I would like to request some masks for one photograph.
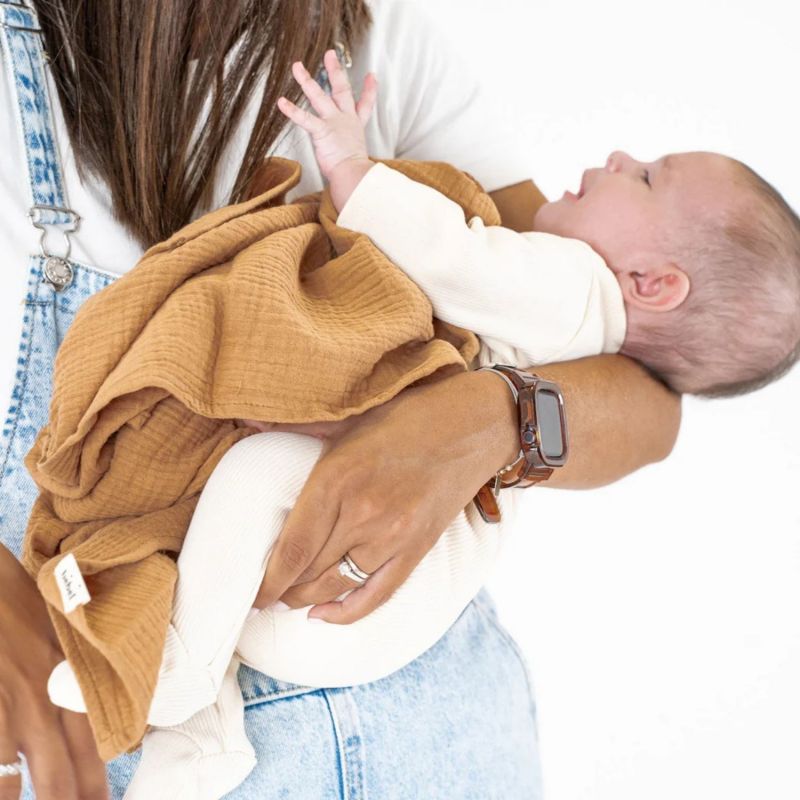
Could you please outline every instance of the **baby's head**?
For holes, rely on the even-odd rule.
[[[613,152],[604,167],[585,171],[578,195],[566,191],[562,199],[542,206],[533,222],[535,230],[583,240],[599,253],[617,276],[626,304],[628,327],[622,352],[642,361],[678,391],[715,396],[739,394],[763,386],[786,372],[800,357],[800,221],[775,189],[742,163],[718,154],[704,152],[673,154],[645,164],[621,152]]]

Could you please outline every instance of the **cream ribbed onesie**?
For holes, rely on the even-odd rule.
[[[438,640],[484,584],[514,513],[514,491],[499,494],[503,520],[498,526],[485,524],[472,503],[460,513],[402,586],[376,611],[349,626],[307,620],[308,608],[281,611],[251,608],[264,574],[271,547],[321,451],[321,441],[301,434],[273,432],[253,435],[234,445],[218,464],[202,492],[180,554],[173,617],[148,722],[154,726],[144,737],[142,760],[125,796],[129,800],[215,800],[236,787],[255,765],[254,754],[244,731],[243,704],[235,673],[240,662],[283,681],[314,687],[344,686],[376,680],[408,664]],[[543,233],[517,233],[501,227],[488,227],[477,217],[465,223],[462,209],[440,193],[378,163],[359,184],[339,216],[338,225],[367,234],[430,298],[436,318],[476,332],[481,340],[479,364],[502,363],[527,366],[620,350],[625,334],[625,311],[617,280],[599,255],[583,242]],[[76,681],[66,660],[54,669],[48,687],[54,703],[76,710],[85,710]]]

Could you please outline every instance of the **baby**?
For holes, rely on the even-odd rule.
[[[318,118],[281,98],[279,108],[310,134],[342,226],[365,234],[429,296],[436,317],[476,332],[481,337],[480,363],[537,364],[618,350],[636,358],[678,391],[712,395],[742,393],[775,379],[797,361],[800,336],[800,222],[779,195],[753,172],[736,161],[710,153],[677,154],[643,164],[620,152],[612,153],[604,167],[585,171],[580,189],[540,208],[527,234],[485,225],[479,218],[465,221],[461,208],[440,193],[368,158],[363,131],[376,95],[372,77],[357,105],[343,71],[330,52],[326,59],[333,95],[328,97],[300,63],[293,71]],[[252,753],[243,731],[236,669],[240,661],[280,679],[313,686],[332,686],[374,680],[406,664],[436,642],[482,585],[500,544],[502,526],[485,525],[471,505],[456,519],[406,582],[381,608],[352,625],[310,625],[307,608],[253,612],[244,620],[264,572],[264,559],[322,446],[315,438],[290,436],[287,432],[316,434],[340,423],[260,426],[267,432],[244,439],[223,458],[205,488],[180,555],[174,614],[149,723],[158,726],[145,736],[142,762],[125,797],[220,796],[238,784],[252,767]],[[82,700],[65,661],[55,670],[49,687],[54,701],[80,711]],[[223,524],[229,541],[230,565],[214,545]],[[265,482],[260,477],[280,457],[282,482]],[[229,587],[228,597],[207,598],[210,581]],[[513,492],[500,494],[504,523],[513,510]]]
[[[517,234],[502,228],[485,228],[477,218],[465,224],[442,196],[368,159],[361,129],[368,106],[355,111],[343,71],[330,77],[340,85],[336,103],[321,92],[302,65],[295,65],[294,74],[319,118],[280,98],[279,107],[290,119],[311,134],[323,175],[328,179],[340,225],[365,233],[430,296],[436,316],[481,333],[480,309],[490,318],[498,284],[506,284],[502,300],[517,298],[503,313],[541,329],[544,322],[525,313],[533,294],[548,295],[562,265],[549,262],[554,250],[574,248],[574,239],[587,244],[606,263],[604,271],[595,257],[594,269],[613,273],[624,308],[625,335],[619,351],[639,361],[677,391],[709,396],[735,395],[763,386],[786,372],[797,360],[800,335],[800,220],[778,193],[746,165],[724,156],[705,152],[674,154],[644,164],[619,151],[611,154],[604,167],[585,170],[577,195],[567,190],[560,200],[543,205],[531,223],[532,233]],[[466,301],[480,313],[474,324],[449,319],[447,307],[451,297],[456,303]],[[431,280],[415,262],[431,258],[431,244],[447,275]],[[598,311],[607,318],[623,311],[614,297]],[[535,362],[560,360],[558,353],[540,354]],[[443,291],[440,278],[449,276],[453,291]],[[467,290],[464,279],[477,281]],[[363,93],[370,106],[372,92]]]

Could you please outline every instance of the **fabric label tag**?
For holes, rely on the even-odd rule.
[[[58,562],[54,570],[54,574],[61,596],[64,613],[69,613],[79,605],[90,603],[90,596],[74,555],[70,553]]]

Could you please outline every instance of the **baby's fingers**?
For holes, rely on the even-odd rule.
[[[308,132],[313,135],[319,133],[324,126],[322,120],[305,110],[300,108],[284,97],[280,97],[276,103],[280,111],[293,122]]]
[[[331,49],[324,54],[324,64],[327,71],[332,93],[332,97],[341,111],[352,114],[355,110],[355,104],[347,74],[341,65],[335,51]]]
[[[323,118],[327,117],[338,112],[339,110],[333,100],[324,92],[322,88],[311,75],[302,63],[298,61],[293,63],[292,68],[292,73],[295,79],[300,86],[304,94],[309,101],[313,109]]]
[[[355,108],[362,125],[366,125],[374,107],[377,95],[377,79],[373,73],[369,73],[365,78],[364,83],[359,101]]]

